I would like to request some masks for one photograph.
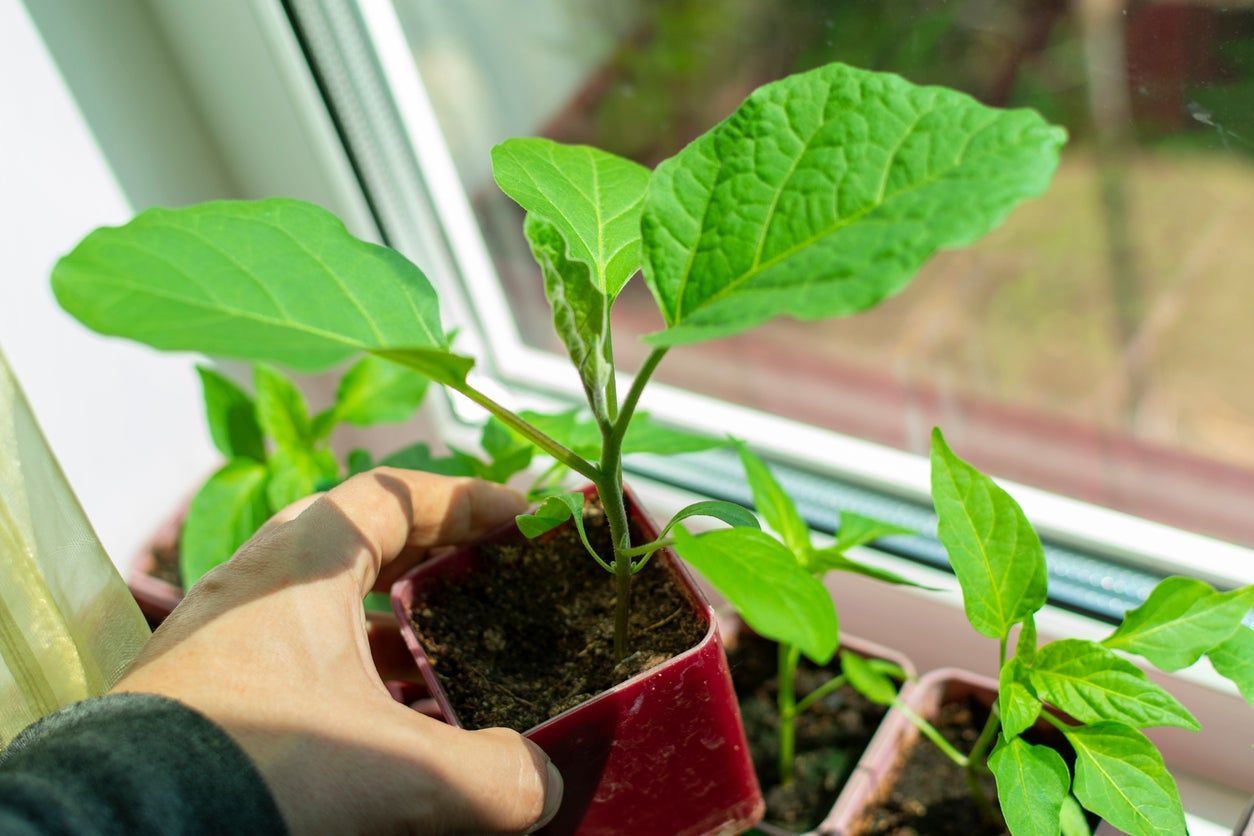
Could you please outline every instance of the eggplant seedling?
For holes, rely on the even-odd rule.
[[[821,580],[830,571],[852,572],[893,584],[915,585],[897,574],[851,559],[848,551],[886,537],[914,533],[908,529],[849,512],[842,512],[836,542],[823,548],[814,546],[809,529],[793,502],[764,463],[743,444],[736,443],[756,507],[773,534],[747,527],[692,534],[679,527],[674,532],[674,546],[682,558],[700,571],[757,634],[778,643],[777,702],[779,729],[779,782],[785,786],[793,781],[797,717],[847,684],[877,703],[895,700],[897,689],[892,680],[904,680],[905,672],[892,663],[842,650],[839,656],[841,672],[804,695],[796,694],[797,669],[802,654],[820,667],[830,663],[839,647],[839,620],[834,602]]]
[[[1088,833],[1083,808],[1129,834],[1187,833],[1179,794],[1158,750],[1139,729],[1166,726],[1196,731],[1200,726],[1188,710],[1117,651],[1140,656],[1164,671],[1181,670],[1208,654],[1217,671],[1233,680],[1249,700],[1254,659],[1254,630],[1242,624],[1254,603],[1254,585],[1221,593],[1201,580],[1174,576],[1160,581],[1142,605],[1126,613],[1117,629],[1100,641],[1064,638],[1038,646],[1034,616],[1047,599],[1046,559],[1040,540],[1017,503],[989,478],[956,456],[937,429],[932,436],[932,495],[939,522],[938,532],[962,590],[966,616],[973,630],[998,642],[998,697],[971,752],[959,752],[923,718],[898,704],[919,730],[964,771],[973,799],[991,821],[997,818],[977,779],[981,773],[993,773],[1002,817],[1013,834],[1024,836]],[[1074,773],[1056,749],[1027,741],[1022,734],[1043,721],[1058,730],[1075,753]],[[1013,657],[1007,654],[1013,626],[1019,625]]]
[[[952,89],[916,86],[897,76],[833,64],[762,86],[730,116],[652,170],[602,150],[532,138],[507,140],[492,151],[494,180],[526,213],[524,232],[540,268],[554,323],[586,397],[597,435],[581,454],[559,431],[539,426],[487,396],[469,376],[475,360],[456,352],[440,320],[437,294],[420,269],[398,252],[354,238],[333,215],[311,204],[286,199],[208,203],[175,210],[149,209],[122,227],[96,230],[56,265],[51,282],[61,306],[92,328],[160,347],[322,370],[363,352],[411,368],[474,401],[558,462],[594,482],[611,532],[612,553],[592,556],[615,577],[614,649],[626,656],[631,579],[654,546],[632,543],[623,498],[623,457],[646,435],[635,415],[645,387],[669,351],[678,346],[738,334],[781,315],[810,321],[859,313],[902,289],[935,251],[969,244],[999,224],[1016,204],[1046,189],[1066,134],[1030,110],[994,110]],[[664,328],[643,338],[652,349],[625,391],[619,387],[611,329],[611,306],[638,271],[655,299]],[[519,526],[532,535],[582,515],[582,496],[568,493],[551,498]],[[706,503],[685,510],[743,523],[747,512],[724,503]]]

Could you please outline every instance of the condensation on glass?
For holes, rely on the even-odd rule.
[[[756,85],[833,60],[902,74],[916,82],[950,85],[994,106],[1033,106],[1072,135],[1049,194],[1015,211],[1005,226],[970,250],[940,254],[907,291],[867,316],[826,323],[777,322],[738,338],[671,353],[659,374],[667,382],[903,449],[925,453],[931,426],[938,423],[964,455],[998,475],[1233,541],[1254,545],[1254,353],[1248,336],[1254,316],[1254,234],[1254,7],[1244,3],[1100,0],[893,0],[865,4],[830,0],[544,0],[519,5],[483,0],[396,0],[396,6],[526,340],[556,350],[539,279],[521,234],[520,211],[491,185],[487,150],[509,135],[538,135],[598,145],[652,166],[722,118]],[[661,322],[638,279],[616,305],[617,325],[629,332],[653,331]],[[642,354],[632,340],[620,340],[618,355],[628,366]]]
[[[142,615],[103,549],[51,453],[2,354],[0,358],[0,748],[28,724],[62,706],[106,691],[118,678],[150,634]]]

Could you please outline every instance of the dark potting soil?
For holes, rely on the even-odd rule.
[[[652,561],[632,579],[630,655],[619,663],[612,652],[615,582],[585,551],[573,526],[568,524],[536,541],[521,539],[479,547],[493,570],[476,573],[455,583],[436,584],[411,613],[411,621],[463,725],[471,729],[502,726],[524,731],[698,644],[706,630],[661,561]],[[584,523],[590,542],[602,555],[610,553],[609,530],[600,508],[588,508]]]
[[[854,831],[862,836],[877,834],[924,834],[931,836],[999,836],[1010,833],[999,818],[995,824],[985,821],[969,793],[964,772],[927,740],[919,737],[900,754],[889,784],[880,797],[867,808]],[[989,715],[989,709],[974,697],[942,704],[934,725],[947,740],[963,753],[972,749]],[[1065,743],[1030,730],[1023,737],[1034,743],[1055,746],[1069,763],[1075,758]],[[986,772],[979,781],[993,809],[997,810],[995,779]],[[1096,827],[1096,819],[1089,822]]]
[[[736,648],[727,654],[755,769],[767,803],[765,821],[788,831],[803,832],[814,828],[825,818],[887,710],[868,701],[850,687],[842,687],[797,717],[794,779],[788,786],[780,786],[778,764],[777,645],[745,630]],[[838,669],[816,667],[803,660],[797,671],[797,694],[799,699],[839,673]]]

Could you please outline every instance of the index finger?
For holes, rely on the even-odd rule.
[[[526,501],[520,493],[506,486],[468,478],[456,478],[395,468],[379,468],[354,476],[322,496],[284,528],[290,527],[327,556],[347,560],[347,567],[356,577],[363,595],[374,587],[380,575],[404,551],[410,558],[430,547],[468,543],[526,509]]]

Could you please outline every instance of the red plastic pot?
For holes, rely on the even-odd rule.
[[[752,766],[715,613],[673,551],[664,548],[651,559],[672,575],[706,630],[698,645],[524,732],[548,754],[564,776],[565,789],[560,813],[543,832],[554,834],[687,834],[732,833],[746,829],[760,818],[765,807]],[[471,545],[418,566],[392,588],[393,603],[405,640],[447,721],[461,724],[412,627],[408,613],[436,582],[454,581],[485,569],[479,549]],[[628,512],[645,541],[656,538],[658,532],[629,491],[626,498]],[[512,522],[484,541],[498,543],[523,538]],[[591,498],[596,492],[590,485],[583,492]]]
[[[901,652],[842,631],[839,650],[850,650],[865,658],[886,660],[902,668],[908,676],[900,691],[904,699],[914,687],[917,671],[912,661]],[[737,615],[725,620],[727,636],[724,642],[728,649],[734,649],[741,634],[753,632]],[[801,835],[805,836],[841,832],[835,829],[839,798],[837,803],[815,830]],[[798,836],[795,832],[782,829],[762,820],[754,828],[767,836]],[[866,749],[868,753],[878,737],[878,732]],[[852,775],[847,787],[853,783]],[[884,723],[889,718],[886,714]]]
[[[151,627],[157,628],[183,599],[183,589],[155,576],[157,561],[155,555],[158,550],[173,548],[177,542],[186,511],[181,511],[168,519],[134,558],[127,581],[129,589]],[[395,619],[388,613],[366,612],[367,630],[373,659],[380,671],[396,672],[412,665],[412,660]],[[404,679],[388,679],[384,684],[395,700],[427,715],[441,720],[439,710],[416,669]]]

